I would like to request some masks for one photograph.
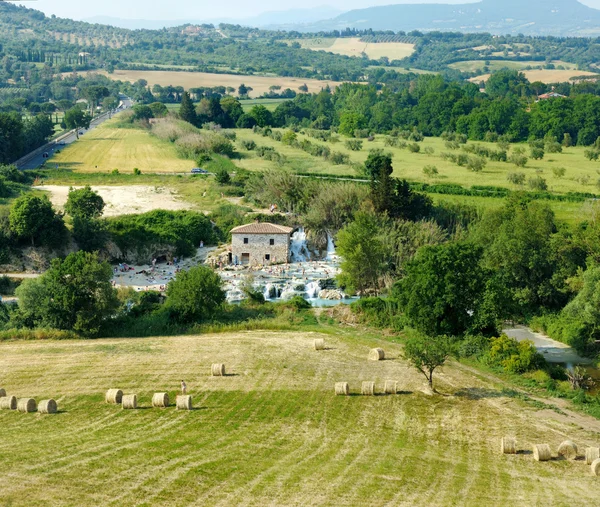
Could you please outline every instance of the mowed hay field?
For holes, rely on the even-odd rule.
[[[414,45],[407,43],[398,43],[394,42],[384,43],[369,43],[363,42],[357,37],[352,38],[323,38],[296,40],[290,42],[298,42],[303,48],[320,51],[325,51],[348,56],[356,56],[360,57],[363,52],[371,59],[377,60],[382,57],[386,57],[392,60],[399,60],[409,56],[414,52]]]
[[[150,135],[148,131],[133,128],[127,129],[115,127],[116,119],[105,123],[81,136],[79,140],[66,147],[60,153],[53,156],[48,165],[52,167],[57,164],[64,169],[71,169],[80,172],[100,172],[111,171],[116,168],[121,172],[132,172],[133,168],[138,168],[142,171],[166,173],[177,172],[188,172],[196,165],[194,161],[179,159],[176,150],[172,144]]]
[[[430,396],[421,391],[425,379],[400,359],[401,347],[386,341],[339,331],[337,335],[300,332],[255,332],[127,340],[91,340],[71,342],[7,342],[0,344],[1,385],[17,397],[56,398],[61,413],[51,416],[0,411],[0,473],[3,477],[0,498],[1,505],[170,505],[336,505],[449,505],[594,505],[600,493],[600,482],[581,461],[534,462],[530,454],[499,455],[501,436],[517,436],[519,449],[530,450],[533,443],[549,443],[554,453],[562,440],[573,439],[581,448],[598,443],[597,421],[584,417],[580,428],[576,420],[503,395],[498,386],[481,380],[462,365],[448,365],[438,377],[437,387],[442,394]],[[195,409],[191,411],[151,408],[151,399],[154,392],[168,392],[173,403],[181,378],[187,382]],[[103,401],[108,387],[138,394],[139,410],[125,410]],[[386,380],[398,380],[401,394],[369,397],[357,395],[363,380],[374,381],[380,393]],[[370,347],[384,347],[387,360],[378,362],[366,360]],[[349,381],[352,397],[334,396],[334,382]],[[229,377],[210,377],[210,365],[224,362]],[[327,350],[315,352],[312,340],[324,337]]]
[[[255,97],[270,91],[269,88],[274,85],[280,86],[284,89],[289,88],[297,92],[301,85],[306,84],[310,93],[316,93],[328,86],[333,89],[338,86],[341,82],[310,79],[273,76],[243,75],[191,72],[115,70],[113,74],[102,73],[111,79],[134,82],[140,79],[145,79],[150,86],[157,84],[163,86],[181,86],[187,89],[197,87],[210,87],[223,86],[236,88],[236,92],[241,83],[252,88],[250,96]]]

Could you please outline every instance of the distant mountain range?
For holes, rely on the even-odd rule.
[[[344,13],[330,7],[266,12],[251,18],[238,19],[228,18],[197,20],[184,19],[162,20],[125,19],[113,17],[98,17],[88,18],[83,21],[133,29],[159,29],[191,24],[211,24],[228,23],[254,27],[312,32],[342,30],[346,28],[403,31],[434,31],[489,32],[495,34],[557,35],[564,36],[600,36],[600,10],[583,5],[576,0],[483,0],[476,3],[452,4],[399,4],[352,10]]]
[[[600,11],[586,6],[575,0],[482,0],[481,2],[460,4],[405,4],[374,7],[349,11],[334,18],[304,25],[294,29],[306,32],[341,30],[347,27],[362,29],[405,31],[417,30],[428,31],[434,30],[470,32],[488,32],[496,34],[517,33],[532,35],[596,36],[600,34]]]
[[[266,12],[250,18],[213,18],[201,20],[180,19],[168,20],[129,19],[105,16],[98,16],[82,19],[87,22],[114,26],[129,29],[158,29],[174,27],[189,24],[197,25],[227,23],[255,27],[268,27],[285,26],[299,24],[309,24],[336,17],[343,13],[343,11],[326,6],[309,9],[295,9]]]

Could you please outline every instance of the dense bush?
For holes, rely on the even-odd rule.
[[[172,247],[176,255],[193,255],[201,241],[208,245],[214,243],[216,238],[210,221],[204,214],[190,211],[174,211],[156,210],[144,214],[136,215],[127,215],[106,219],[107,231],[114,242],[123,252],[130,251],[136,251],[141,254],[149,248]]]
[[[543,368],[546,363],[542,355],[538,353],[533,343],[527,340],[520,342],[503,334],[499,337],[491,339],[489,350],[485,356],[483,361],[492,366],[500,366],[506,371],[512,373],[522,373]]]
[[[204,266],[197,266],[187,271],[178,272],[176,279],[170,282],[167,288],[167,309],[175,319],[184,322],[198,322],[214,318],[217,311],[225,301],[225,294],[222,288],[223,282],[220,276],[209,268]]]

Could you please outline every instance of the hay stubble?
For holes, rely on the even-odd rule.
[[[588,434],[560,423],[540,420],[521,401],[508,398],[470,399],[448,396],[426,397],[417,391],[423,379],[403,361],[366,362],[364,351],[383,343],[348,330],[324,337],[332,349],[326,354],[316,354],[309,345],[319,334],[303,332],[258,332],[127,340],[85,340],[73,342],[14,342],[1,344],[0,367],[9,386],[19,386],[15,392],[47,398],[59,392],[66,410],[57,417],[24,417],[1,411],[0,474],[12,476],[0,489],[0,504],[25,505],[139,505],[141,497],[147,505],[416,505],[536,505],[543,498],[561,504],[592,505],[600,492],[582,463],[563,461],[558,475],[549,466],[535,466],[529,459],[501,460],[489,443],[518,426],[518,435],[526,442],[561,430],[583,446],[595,444]],[[117,385],[149,402],[160,386],[177,386],[183,377],[193,388],[194,404],[202,408],[188,412],[150,409],[126,413],[102,402],[106,388]],[[358,388],[364,378],[382,385],[386,379],[398,379],[407,395],[333,397],[332,386],[339,378]],[[451,393],[459,386],[485,387],[481,379],[451,364],[447,366],[437,388]],[[212,380],[201,361],[216,357],[238,375]],[[401,346],[391,343],[384,346],[391,356],[400,356]]]

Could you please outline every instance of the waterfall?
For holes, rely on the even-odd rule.
[[[318,281],[314,281],[306,284],[306,292],[307,296],[309,299],[313,299],[317,297],[320,290],[319,283]]]
[[[306,234],[303,228],[299,228],[291,237],[291,246],[290,244],[291,260],[293,262],[305,262],[310,260],[310,253],[307,246],[306,238]]]
[[[335,245],[333,239],[333,238],[329,232],[327,234],[327,252],[326,259],[328,260],[332,260],[336,258],[336,254]]]

